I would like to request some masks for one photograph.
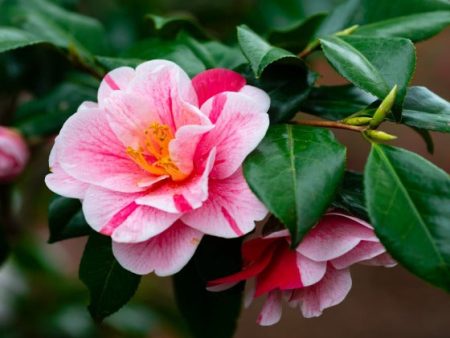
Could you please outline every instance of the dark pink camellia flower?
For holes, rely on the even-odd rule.
[[[191,81],[183,70],[174,63],[163,60],[153,60],[140,65],[135,69],[124,67],[116,69],[105,76],[98,91],[98,103],[84,102],[72,117],[67,120],[55,142],[50,158],[51,173],[45,178],[48,188],[61,195],[81,199],[86,220],[93,229],[112,238],[114,255],[122,266],[138,275],[154,271],[157,275],[169,275],[177,272],[190,260],[204,233],[226,238],[242,236],[254,228],[254,222],[265,217],[267,210],[252,193],[243,177],[241,166],[244,159],[257,145],[266,133],[269,123],[267,111],[270,103],[268,95],[255,87],[249,86],[241,75],[226,69],[208,70],[198,75]]]
[[[282,297],[286,298],[290,306],[299,307],[304,317],[315,317],[320,315],[324,309],[338,304],[343,301],[351,288],[350,266],[357,263],[390,267],[396,265],[377,238],[371,226],[362,220],[339,213],[328,213],[322,219],[305,237],[295,251],[290,248],[290,238],[287,230],[278,231],[265,237],[248,240],[242,245],[243,269],[238,273],[209,282],[209,290],[214,291],[219,291],[230,287],[241,281],[250,280],[255,281],[255,287],[250,290],[248,295],[250,301],[255,297],[268,295],[258,320],[259,325],[271,325],[277,323],[281,317]]]
[[[16,131],[7,127],[0,126],[0,182],[6,182],[10,181],[19,175],[23,170],[27,162],[29,155],[29,150],[22,136]]]

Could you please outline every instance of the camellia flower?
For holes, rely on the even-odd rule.
[[[20,134],[11,128],[0,126],[0,182],[6,182],[12,180],[22,172],[27,162],[29,155],[29,150],[24,140]]]
[[[50,158],[51,173],[46,178],[47,187],[60,195],[81,199],[86,220],[93,229],[112,238],[114,255],[123,267],[137,274],[145,274],[153,271],[158,275],[170,275],[180,270],[192,256],[204,234],[228,238],[241,236],[254,229],[254,221],[263,219],[267,213],[266,209],[251,192],[243,176],[241,166],[244,159],[257,145],[266,133],[269,123],[267,111],[270,103],[267,93],[248,85],[240,74],[224,69],[212,69],[199,74],[191,81],[182,69],[172,62],[161,60],[153,60],[140,65],[135,69],[124,67],[113,70],[104,77],[98,92],[98,103],[84,102],[76,113],[67,120],[55,142]]]
[[[349,267],[356,263],[390,267],[396,264],[388,254],[375,235],[371,226],[362,220],[342,214],[333,212],[325,215],[322,219],[305,237],[295,250],[290,249],[290,238],[287,230],[278,231],[264,237],[252,239],[244,242],[242,247],[243,269],[238,273],[209,282],[208,287],[211,291],[220,291],[228,288],[241,281],[250,280],[256,285],[252,288],[248,288],[249,292],[247,296],[249,301],[256,297],[268,295],[258,320],[259,325],[271,325],[276,323],[281,319],[282,297],[286,298],[290,306],[299,307],[304,317],[313,317],[320,316],[323,310],[342,302],[350,290],[352,285]]]

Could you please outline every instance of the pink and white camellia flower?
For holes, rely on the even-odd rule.
[[[0,126],[0,182],[6,182],[10,181],[19,175],[23,170],[29,157],[29,150],[21,134],[11,128]]]
[[[210,291],[220,291],[228,288],[241,281],[248,280],[254,283],[254,287],[249,288],[247,306],[254,297],[268,295],[257,321],[261,325],[272,325],[280,321],[282,309],[282,298],[286,298],[290,306],[299,307],[305,318],[320,316],[323,310],[342,302],[350,290],[352,284],[349,268],[353,264],[357,263],[390,267],[397,264],[388,254],[375,235],[371,226],[362,220],[341,213],[329,212],[321,220],[305,237],[295,250],[290,249],[290,238],[287,230],[278,231],[264,237],[251,239],[243,243],[242,249],[243,265],[242,271],[229,276],[217,279],[208,283]]]
[[[98,92],[98,103],[84,102],[76,113],[67,120],[55,142],[50,158],[51,173],[46,177],[46,183],[51,190],[63,196],[81,199],[86,220],[93,229],[112,238],[114,255],[123,267],[137,274],[146,274],[154,271],[157,275],[164,276],[178,272],[191,258],[204,234],[228,238],[241,236],[254,229],[254,222],[265,217],[267,210],[250,190],[243,176],[241,166],[244,159],[258,144],[266,133],[269,124],[268,111],[270,100],[265,92],[248,85],[241,75],[227,69],[213,69],[200,73],[191,80],[181,68],[169,61],[155,60],[141,64],[136,68],[122,67],[112,71],[104,77]]]

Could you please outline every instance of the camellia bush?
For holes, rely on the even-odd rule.
[[[87,311],[99,323],[129,302],[139,287],[142,275],[172,276],[177,305],[193,337],[233,337],[242,305],[260,297],[265,298],[257,323],[271,326],[280,320],[283,302],[299,309],[304,318],[315,317],[344,300],[351,287],[350,268],[355,264],[391,267],[399,264],[434,287],[450,291],[450,177],[446,172],[409,150],[389,144],[398,137],[385,129],[386,122],[405,125],[420,134],[431,153],[434,146],[430,131],[450,133],[450,103],[423,86],[409,86],[417,67],[414,43],[431,38],[450,25],[450,2],[443,0],[363,0],[325,1],[258,2],[248,15],[239,13],[226,24],[213,16],[204,26],[187,14],[165,15],[163,3],[147,14],[145,2],[131,2],[114,8],[74,1],[27,0],[0,0],[0,62],[2,110],[0,133],[1,226],[0,253],[2,261],[17,250],[24,261],[38,259],[19,245],[16,225],[21,219],[15,209],[18,190],[31,197],[36,186],[44,183],[19,178],[23,170],[28,178],[39,161],[50,162],[44,184],[54,193],[48,210],[49,243],[84,236],[89,237],[79,265],[79,277],[91,295]],[[334,137],[334,128],[356,133],[371,147],[363,172],[350,171],[346,166],[347,148]],[[323,57],[349,84],[332,86],[317,85],[321,74],[311,69],[310,59]],[[39,205],[39,198],[28,198],[28,203]],[[41,146],[52,144],[50,155]],[[80,13],[95,13],[99,20]]]

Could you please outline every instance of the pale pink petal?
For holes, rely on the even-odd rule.
[[[265,107],[269,107],[270,105],[270,98],[265,91],[262,90],[256,87],[248,85],[245,85],[239,92],[239,93],[247,96],[258,102],[258,104]]]
[[[304,317],[308,318],[320,316],[324,309],[334,306],[342,302],[350,291],[352,284],[350,273],[347,269],[340,270],[336,270],[332,267],[328,267],[327,272],[322,280],[318,283],[309,287],[296,290],[293,296],[293,300],[299,301],[301,311]]]
[[[82,182],[67,174],[62,168],[57,160],[57,154],[56,145],[52,148],[49,159],[49,164],[51,173],[45,176],[45,182],[48,188],[54,192],[65,197],[83,199],[86,191],[89,186],[89,184]]]
[[[172,213],[184,213],[198,208],[202,206],[204,201],[208,198],[208,178],[214,161],[215,153],[215,149],[213,149],[208,157],[204,171],[201,175],[194,175],[181,183],[169,181],[159,187],[149,191],[143,196],[137,199],[136,203],[140,204],[150,206],[160,210]]]
[[[267,214],[267,210],[263,204],[256,198],[249,188],[240,169],[235,174],[223,180],[210,180],[209,185],[209,197],[202,207],[185,214],[181,219],[188,225],[207,234],[225,238],[238,237],[243,235],[254,229],[256,221],[262,220]]]
[[[259,315],[257,321],[258,324],[262,326],[269,326],[278,323],[281,318],[282,310],[282,301],[281,292],[278,290],[269,293],[267,298]]]
[[[147,274],[154,271],[157,276],[166,276],[174,274],[180,271],[192,257],[203,235],[202,233],[191,228],[178,221],[164,232],[149,240],[141,243],[129,244],[113,242],[113,252],[115,257],[124,268],[134,273],[142,275]]]
[[[290,235],[288,230],[286,229],[282,230],[276,231],[264,236],[263,238],[265,239],[272,238],[277,238],[286,237],[286,240],[290,241]]]
[[[206,135],[200,143],[197,152],[197,157],[202,158],[209,152],[211,148],[216,147],[217,151],[216,161],[211,176],[212,178],[223,179],[233,174],[242,164],[247,155],[256,148],[264,136],[269,126],[269,118],[267,113],[268,105],[264,102],[259,102],[253,99],[248,96],[233,92],[227,92],[215,96],[206,102],[201,109],[213,121],[215,121],[215,128]]]
[[[256,291],[255,284],[255,279],[253,278],[251,278],[246,281],[244,291],[244,297],[243,302],[244,308],[249,308],[252,302],[255,297],[255,289]]]
[[[193,161],[195,152],[198,144],[204,134],[211,130],[214,126],[210,124],[208,125],[186,125],[178,129],[173,140],[169,143],[169,150],[171,159],[181,172],[188,175],[192,172],[194,165]]]
[[[185,72],[178,66],[170,61],[160,60],[152,60],[139,65],[136,69],[136,75],[127,88],[128,92],[140,96],[147,101],[146,106],[155,113],[159,115],[161,123],[170,126],[174,132],[180,127],[186,124],[201,124],[202,118],[202,114],[194,108],[197,107],[197,97],[191,81]]]
[[[336,258],[331,261],[331,264],[337,269],[341,269],[349,267],[354,264],[363,261],[371,259],[385,252],[384,247],[380,243],[374,242],[362,241],[353,249],[342,256]]]
[[[140,168],[129,158],[123,145],[111,130],[106,120],[104,111],[100,109],[83,109],[70,117],[64,125],[57,140],[59,162],[65,172],[81,181],[122,192],[135,192],[143,189],[137,184],[150,175]]]
[[[120,67],[113,70],[106,74],[101,83],[98,92],[98,100],[101,106],[103,105],[103,101],[107,98],[114,92],[120,90],[125,90],[131,80],[135,75],[134,69],[127,67]]]
[[[316,262],[304,256],[297,252],[297,261],[298,269],[300,272],[300,276],[303,286],[309,286],[314,284],[321,280],[324,276],[326,272],[327,268],[327,262]]]
[[[393,267],[397,265],[397,262],[387,253],[383,253],[371,259],[359,262],[360,264],[372,266],[383,266],[388,268]]]
[[[116,242],[123,242],[130,243],[146,241],[150,238],[160,234],[174,223],[180,215],[167,213],[150,207],[136,204],[135,201],[141,194],[134,194],[113,192],[99,187],[91,186],[88,190],[83,201],[83,210],[88,224],[97,231],[110,236]]]
[[[334,215],[346,218],[355,222],[370,229],[374,229],[373,228],[370,224],[363,220],[359,218],[346,214],[334,211],[330,211],[332,212],[329,212],[325,215]]]
[[[335,214],[326,214],[313,229],[312,228],[297,248],[297,251],[309,258],[316,261],[327,261],[338,257],[346,253],[358,245],[361,240],[374,241],[378,241],[373,231],[350,218]]]
[[[222,92],[229,91],[238,92],[245,85],[246,81],[244,77],[238,73],[227,69],[217,68],[204,71],[195,76],[192,80],[192,82],[198,97],[198,104],[200,106],[211,97]]]

